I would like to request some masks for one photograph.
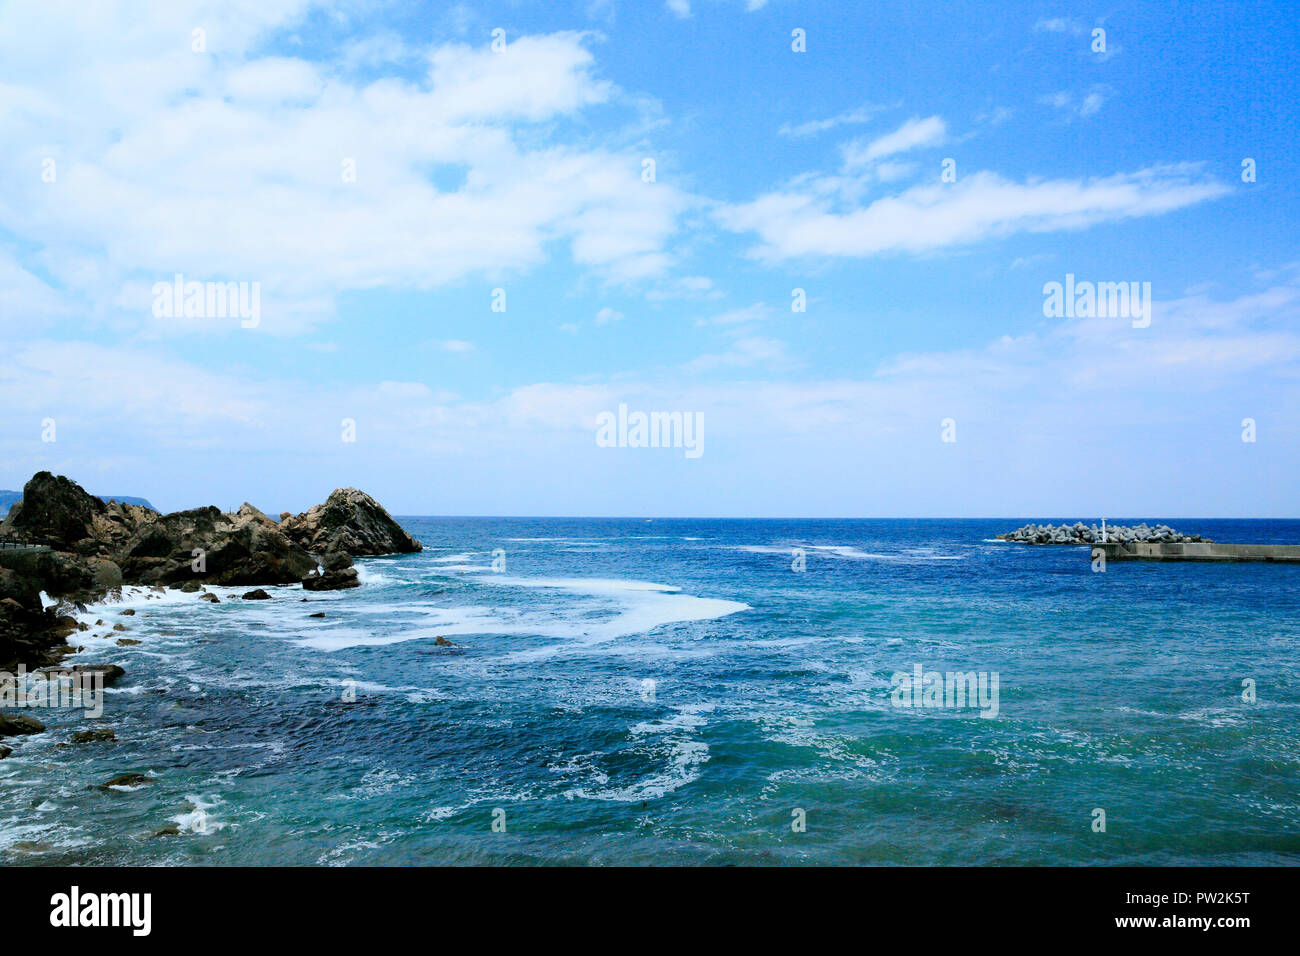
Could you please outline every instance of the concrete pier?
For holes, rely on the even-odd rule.
[[[1093,549],[1102,549],[1107,561],[1130,560],[1220,562],[1259,562],[1300,563],[1300,545],[1234,544],[1206,542],[1163,543],[1141,542],[1124,543],[1109,542],[1093,544]]]

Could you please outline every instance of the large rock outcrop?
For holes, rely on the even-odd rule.
[[[70,549],[79,541],[92,535],[95,517],[104,513],[107,506],[99,499],[85,492],[79,485],[67,478],[42,471],[34,475],[24,486],[23,500],[11,509],[6,524],[20,537],[43,541],[55,547]]]
[[[354,488],[334,490],[324,503],[312,507],[306,512],[284,520],[280,526],[290,539],[312,553],[321,554],[333,551],[341,551],[353,556],[419,552],[422,545],[404,531],[382,506],[367,494]]]
[[[0,525],[0,534],[50,545],[50,550],[26,549],[0,551],[0,670],[25,662],[29,667],[55,662],[68,651],[67,641],[79,627],[75,619],[45,606],[40,592],[59,600],[88,604],[123,584],[170,584],[196,590],[201,583],[248,586],[302,582],[309,591],[355,587],[360,584],[350,556],[414,552],[422,549],[373,498],[355,489],[337,489],[325,503],[278,523],[247,503],[232,515],[210,506],[162,515],[150,507],[113,501],[106,504],[67,478],[41,471],[24,486],[23,499]]]
[[[226,585],[288,584],[301,580],[317,565],[310,555],[286,536],[275,522],[246,502],[235,515],[227,514],[212,506],[157,516],[138,522],[127,542],[120,562],[125,580],[134,584],[177,584],[189,581]]]

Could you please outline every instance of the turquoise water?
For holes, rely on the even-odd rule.
[[[1300,862],[1300,566],[1121,563],[1093,574],[1085,548],[1027,548],[987,540],[1024,521],[784,521],[409,518],[401,522],[427,545],[423,554],[360,561],[364,587],[325,595],[272,587],[273,601],[240,602],[241,589],[216,589],[222,604],[131,589],[121,605],[89,609],[84,661],[117,661],[128,671],[97,725],[114,729],[117,743],[60,746],[89,722],[70,712],[39,712],[50,731],[17,741],[15,755],[0,763],[0,862],[76,864],[321,864],[542,863],[655,864],[1276,864]],[[989,720],[974,708],[900,708],[891,701],[892,675],[922,669],[997,674],[998,714]],[[1223,541],[1300,541],[1300,522],[1165,520]],[[156,778],[142,789],[103,792],[86,788],[128,771]],[[116,647],[109,626],[121,620],[141,646]],[[1242,701],[1242,680],[1254,680],[1258,701]],[[793,548],[805,551],[806,571],[791,571]],[[1094,809],[1106,811],[1106,832],[1093,832]]]

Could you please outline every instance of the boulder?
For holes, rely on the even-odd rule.
[[[78,685],[84,686],[88,683],[84,680],[88,676],[99,675],[103,687],[114,686],[125,674],[124,669],[117,665],[91,665],[79,664],[70,668],[58,666],[40,668],[37,672],[45,675],[49,678],[53,679],[63,675],[72,675]]]
[[[0,669],[13,673],[19,663],[32,667],[39,664],[52,663],[59,658],[59,649],[65,639],[56,630],[53,616],[40,610],[40,602],[38,597],[34,600],[35,608],[25,606],[12,598],[0,598]]]
[[[302,580],[302,585],[305,590],[318,591],[354,588],[360,586],[357,572],[354,567],[341,570],[327,571],[323,574],[313,573]]]
[[[200,596],[200,600],[209,602],[210,603],[220,603],[219,598],[215,594],[209,593],[204,593]]]
[[[98,589],[109,590],[122,587],[124,581],[122,571],[117,563],[107,558],[91,558],[88,562],[92,574],[93,586]]]
[[[72,668],[73,673],[81,675],[92,674],[97,674],[101,675],[103,686],[107,687],[115,685],[125,674],[124,669],[118,665],[110,664],[106,665],[77,665]]]
[[[259,588],[242,594],[242,600],[266,600],[271,599],[271,595],[263,589]]]
[[[353,556],[419,552],[422,545],[404,531],[382,506],[367,494],[354,488],[334,490],[323,504],[315,505],[306,512],[282,521],[280,527],[298,546],[313,553],[322,554],[338,550]]]
[[[36,734],[44,732],[46,728],[39,720],[27,715],[12,715],[0,714],[0,737]]]
[[[13,752],[12,748],[0,746],[0,760],[4,759],[11,755]]]
[[[326,553],[319,558],[319,564],[326,572],[343,570],[352,567],[354,563],[351,555],[343,551],[335,550]]]

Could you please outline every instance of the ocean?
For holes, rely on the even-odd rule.
[[[33,711],[48,731],[4,741],[16,751],[0,763],[0,862],[35,865],[780,864],[1295,864],[1300,858],[1300,566],[1115,563],[1096,574],[1083,547],[1025,547],[991,540],[1025,521],[400,518],[425,547],[424,553],[358,560],[363,587],[324,594],[270,586],[271,601],[240,601],[247,588],[213,588],[220,605],[181,592],[126,588],[121,602],[88,609],[76,663],[120,663],[127,672],[96,722],[68,710]],[[898,676],[976,672],[997,688],[997,706],[898,706]],[[1300,521],[1150,519],[1227,542],[1300,542]],[[72,731],[111,727],[116,742],[67,745]],[[154,778],[140,787],[92,789],[123,772]]]

